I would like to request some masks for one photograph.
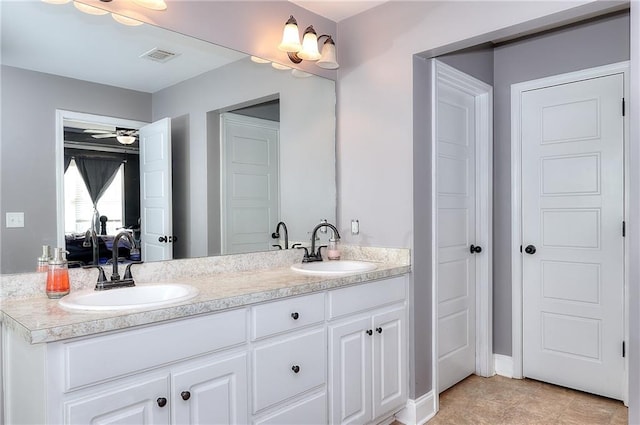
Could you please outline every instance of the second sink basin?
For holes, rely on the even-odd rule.
[[[378,266],[374,263],[361,261],[347,260],[340,260],[336,261],[324,261],[294,264],[291,269],[297,272],[315,275],[340,275],[354,273],[360,273],[375,270]]]
[[[87,311],[113,311],[156,307],[186,301],[198,295],[198,290],[189,285],[173,283],[165,284],[140,284],[136,286],[99,291],[91,289],[72,292],[59,300],[59,305],[65,309]]]

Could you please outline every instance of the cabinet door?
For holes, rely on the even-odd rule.
[[[331,390],[330,403],[330,419],[332,424],[363,424],[368,422],[372,419],[371,404],[371,356],[373,333],[370,316],[360,319],[341,323],[330,327],[330,386]]]
[[[248,422],[247,369],[247,353],[241,353],[233,357],[221,358],[209,358],[205,360],[196,360],[188,363],[173,373],[173,404],[174,424],[240,424]]]
[[[65,424],[98,424],[102,425],[119,424],[146,424],[150,425],[169,424],[170,414],[170,408],[168,400],[169,394],[169,375],[148,378],[115,386],[111,386],[107,389],[76,400],[71,400],[64,403]]]
[[[382,313],[374,315],[373,320],[374,331],[373,350],[373,417],[378,418],[382,415],[402,406],[406,402],[407,396],[406,382],[407,366],[406,353],[407,355],[406,342],[405,315],[406,310],[402,307]]]

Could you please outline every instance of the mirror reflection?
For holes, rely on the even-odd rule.
[[[98,246],[107,250],[98,257],[111,257],[109,242],[117,231],[126,229],[142,242],[142,258],[148,261],[172,258],[185,258],[272,249],[281,242],[271,236],[280,220],[287,223],[289,243],[308,242],[312,228],[323,219],[335,222],[335,87],[333,81],[293,70],[280,70],[240,53],[145,24],[133,27],[124,26],[106,16],[89,16],[71,6],[29,2],[2,2],[2,103],[13,106],[8,114],[3,106],[2,140],[25,140],[10,146],[3,142],[3,157],[16,157],[16,161],[3,161],[3,168],[20,168],[19,161],[31,161],[37,174],[33,205],[11,206],[12,201],[20,197],[19,188],[2,185],[4,210],[23,209],[28,220],[24,231],[2,233],[3,250],[1,273],[31,272],[43,244],[62,246],[70,239],[82,247],[83,263],[98,261],[86,242],[85,233],[91,228],[100,236]],[[162,156],[169,159],[167,184],[163,186],[152,170],[145,180],[145,163]],[[163,207],[144,205],[161,192],[170,199]],[[165,135],[147,129],[158,122],[164,122]],[[96,172],[97,163],[110,163],[106,171]],[[147,157],[141,154],[143,144],[147,145]],[[24,129],[31,127],[30,136],[25,138]],[[165,242],[146,244],[150,242],[165,238]],[[103,176],[89,179],[91,173]],[[5,169],[3,178],[13,171]]]

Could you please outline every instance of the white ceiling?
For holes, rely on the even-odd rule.
[[[387,1],[369,0],[288,0],[291,2],[310,11],[327,18],[335,22],[338,22],[347,18],[358,14],[386,2]]]
[[[76,10],[72,3],[61,5],[48,4],[39,0],[1,1],[1,64],[151,93],[237,60],[245,58],[245,54],[146,24],[134,27],[125,26],[114,21],[109,14],[100,16],[89,15]],[[165,63],[160,63],[139,57],[154,48],[175,52],[180,55]]]

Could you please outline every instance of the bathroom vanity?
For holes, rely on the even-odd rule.
[[[407,308],[409,262],[405,261],[379,262],[375,271],[330,277],[304,275],[283,267],[225,272],[189,280],[201,293],[191,301],[155,310],[112,313],[70,313],[60,309],[54,300],[32,297],[3,303],[3,334],[5,419],[7,423],[214,423],[295,424],[344,423],[361,424],[383,421],[404,407],[408,391]]]

